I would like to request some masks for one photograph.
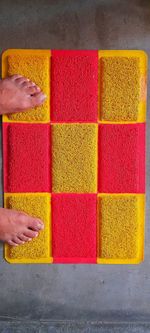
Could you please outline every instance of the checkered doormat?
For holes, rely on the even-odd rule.
[[[8,50],[3,53],[2,60],[2,70],[3,78],[17,73],[26,76],[37,84],[47,96],[43,105],[34,109],[21,113],[12,114],[3,116],[3,156],[4,178],[4,207],[20,210],[42,219],[45,225],[38,237],[30,242],[16,247],[5,245],[5,259],[11,263],[140,263],[143,259],[144,241],[145,171],[145,132],[147,55],[142,51],[60,51],[38,50]]]

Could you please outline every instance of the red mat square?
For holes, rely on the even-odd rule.
[[[52,194],[52,250],[54,261],[54,263],[96,263],[96,221],[97,199],[95,194]]]
[[[4,192],[50,192],[51,188],[50,163],[50,125],[46,124],[32,124],[18,123],[20,124],[12,123],[3,123],[3,136],[5,144],[3,147],[4,163]]]
[[[51,120],[57,122],[96,122],[98,118],[98,51],[52,51],[51,66]]]
[[[98,188],[99,192],[104,193],[145,193],[145,123],[137,124],[114,124],[99,124],[99,161],[98,166],[99,170],[98,181]]]

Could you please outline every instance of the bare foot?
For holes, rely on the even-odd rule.
[[[4,114],[20,112],[26,111],[28,109],[41,105],[44,101],[46,97],[41,90],[35,83],[24,77],[20,75],[17,74],[6,78],[2,80],[0,80],[0,114]]]
[[[1,208],[0,209],[0,240],[6,242],[10,245],[16,246],[20,244],[23,244],[28,241],[32,240],[32,238],[37,237],[40,230],[42,230],[44,227],[43,223],[40,219],[31,217],[24,213],[19,211],[9,209]]]

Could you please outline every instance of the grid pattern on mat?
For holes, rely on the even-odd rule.
[[[147,55],[142,51],[71,51],[27,50],[8,50],[3,53],[2,60],[2,72],[3,78],[17,73],[26,76],[40,86],[48,97],[42,106],[22,113],[3,115],[3,155],[4,177],[4,207],[21,210],[33,216],[37,216],[43,220],[45,227],[40,233],[39,237],[16,248],[5,244],[5,259],[11,263],[123,263],[138,263],[143,260],[144,252],[145,175],[145,134]]]

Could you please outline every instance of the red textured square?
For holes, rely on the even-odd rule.
[[[51,120],[57,122],[97,122],[98,114],[98,51],[52,51],[51,66]]]
[[[95,194],[52,194],[52,240],[53,238],[52,250],[54,261],[54,263],[96,263],[96,213],[97,199]]]
[[[99,192],[104,193],[145,193],[145,123],[139,123],[137,124],[109,124],[99,124],[99,165],[98,188]]]
[[[51,188],[50,165],[50,125],[46,124],[32,124],[3,123],[3,138],[4,142],[3,147],[4,169],[4,192],[50,192]]]

